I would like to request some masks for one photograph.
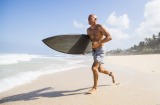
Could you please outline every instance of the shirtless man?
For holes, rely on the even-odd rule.
[[[90,26],[87,30],[87,34],[88,34],[92,43],[92,47],[93,51],[92,53],[94,60],[92,67],[93,75],[94,79],[94,83],[93,87],[89,92],[89,93],[93,93],[96,92],[97,88],[98,78],[98,70],[101,74],[102,73],[106,74],[112,77],[112,82],[115,83],[115,81],[113,73],[105,69],[104,69],[102,64],[104,64],[103,60],[105,55],[104,44],[105,43],[111,40],[112,40],[112,39],[109,33],[102,25],[98,24],[97,23],[97,16],[94,14],[90,14],[88,18],[88,22]]]

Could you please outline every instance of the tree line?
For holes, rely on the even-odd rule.
[[[151,38],[145,38],[144,41],[140,41],[138,45],[134,45],[131,47],[127,49],[121,50],[123,49],[117,48],[116,50],[112,50],[105,53],[108,55],[135,55],[139,54],[137,55],[142,54],[159,54],[160,52],[160,31],[157,35],[153,34]]]

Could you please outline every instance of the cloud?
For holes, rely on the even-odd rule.
[[[159,7],[160,3],[160,0],[153,0],[149,1],[145,6],[144,13],[144,21],[141,22],[139,26],[135,31],[135,32],[138,36],[138,38],[143,39],[147,37],[151,37],[152,34],[158,34],[156,33],[160,32],[160,5]]]
[[[74,19],[73,24],[76,28],[82,29],[86,28],[84,24],[82,24],[82,23],[75,20]]]
[[[113,26],[117,27],[115,28],[125,29],[129,28],[129,25],[130,21],[127,14],[123,14],[123,15],[118,17],[117,15],[116,17],[116,12],[113,12],[108,18],[106,22],[110,25]]]
[[[126,32],[125,34],[125,29],[126,31],[129,27],[129,25],[130,21],[127,14],[124,14],[120,16],[116,16],[116,12],[115,12],[111,13],[111,14],[106,21],[106,23],[110,25],[112,28],[108,28],[110,33],[111,33],[111,36],[115,39],[119,40],[124,39],[128,39],[129,37],[129,36]]]
[[[112,35],[113,39],[118,39],[119,40],[124,39],[128,39],[129,37],[129,35],[121,30],[119,29],[113,28],[109,28],[110,34]]]

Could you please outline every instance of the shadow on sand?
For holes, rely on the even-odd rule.
[[[84,88],[73,90],[56,91],[55,90],[54,92],[52,87],[47,87],[42,89],[41,89],[25,93],[23,93],[19,94],[6,97],[5,97],[1,99],[0,100],[0,104],[9,102],[20,101],[35,100],[40,98],[41,97],[45,97],[52,98],[59,97],[68,96],[82,94],[87,95],[87,92],[80,92],[80,91],[92,88],[90,87]],[[109,86],[111,85],[101,85],[97,87]],[[45,92],[46,91],[48,92]]]

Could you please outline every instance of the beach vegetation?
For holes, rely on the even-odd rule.
[[[153,34],[152,37],[148,38],[145,38],[144,41],[140,41],[136,46],[136,44],[127,49],[124,49],[118,48],[115,50],[111,50],[106,52],[107,55],[133,55],[148,54],[160,54],[160,31],[157,35]]]

